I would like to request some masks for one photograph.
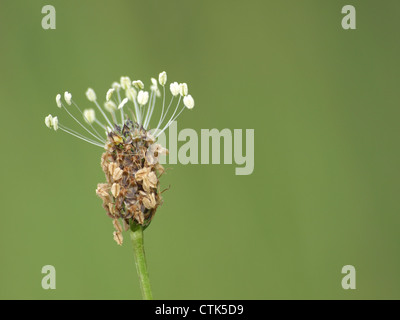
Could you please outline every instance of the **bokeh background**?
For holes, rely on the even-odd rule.
[[[255,129],[255,170],[251,176],[235,176],[235,165],[172,165],[162,181],[164,186],[172,185],[150,228],[145,231],[146,251],[154,297],[163,299],[400,299],[399,170],[399,143],[400,1],[283,1],[93,1],[0,1],[1,58],[0,63],[1,130],[0,299],[141,299],[129,235],[121,248],[112,239],[113,227],[95,194],[96,184],[105,180],[99,164],[102,150],[60,132],[51,131],[44,126],[44,117],[50,113],[66,120],[66,114],[56,108],[54,96],[68,89],[81,107],[89,107],[84,93],[90,85],[101,99],[111,83],[123,75],[146,81],[166,69],[169,79],[187,83],[196,103],[194,111],[183,113],[178,123],[179,128]],[[341,27],[341,8],[347,4],[355,5],[357,12],[357,30],[344,31]],[[42,290],[41,267],[54,264],[57,272],[57,290]],[[349,263],[357,269],[357,290],[343,290],[341,268]],[[56,30],[43,30],[41,9],[46,3],[56,7]]]

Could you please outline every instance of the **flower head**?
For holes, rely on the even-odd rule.
[[[60,93],[56,97],[57,107],[65,111],[73,120],[77,122],[82,132],[75,131],[61,124],[56,116],[48,115],[45,119],[45,125],[49,128],[62,131],[91,144],[105,149],[101,159],[101,166],[106,176],[106,183],[98,184],[96,192],[103,202],[103,207],[107,215],[112,219],[115,231],[113,235],[115,241],[121,245],[123,241],[121,219],[125,229],[132,223],[148,226],[153,218],[157,209],[162,203],[159,179],[164,170],[159,161],[159,156],[169,151],[157,143],[157,139],[185,109],[193,109],[195,100],[188,93],[187,83],[174,82],[170,84],[171,100],[166,103],[166,95],[159,99],[161,95],[158,84],[163,87],[162,92],[166,93],[167,76],[166,72],[160,72],[158,80],[151,78],[150,91],[144,91],[144,83],[139,80],[131,81],[129,77],[121,77],[120,81],[112,83],[112,88],[107,91],[103,109],[99,104],[94,90],[90,88],[86,91],[86,97],[97,107],[98,117],[94,109],[90,108],[82,110],[72,99],[72,95],[67,90],[64,94],[64,105]],[[159,118],[153,125],[153,131],[149,131],[150,123],[156,110],[156,105],[158,100],[162,100],[162,106],[158,108]],[[121,89],[125,91],[125,98],[121,97]],[[175,99],[179,95],[183,96],[183,107],[181,103],[181,97]],[[81,115],[74,115],[74,110]],[[65,106],[72,106],[76,108],[69,108]],[[169,108],[175,104],[175,108]]]

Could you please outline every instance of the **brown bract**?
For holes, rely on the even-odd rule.
[[[159,178],[165,170],[159,162],[159,155],[168,152],[166,149],[155,143],[154,138],[145,130],[127,119],[123,128],[115,126],[114,131],[109,133],[107,143],[101,159],[101,165],[106,177],[107,183],[98,184],[96,193],[103,201],[103,206],[108,216],[112,218],[115,229],[114,238],[118,244],[122,244],[122,229],[118,219],[122,219],[125,231],[129,228],[129,224],[133,221],[144,226],[148,226],[154,216],[158,206],[162,204],[162,199],[159,187],[160,187]]]

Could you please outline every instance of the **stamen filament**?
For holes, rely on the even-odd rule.
[[[102,141],[101,138],[98,137],[89,130],[75,117],[74,117],[64,105],[65,104],[61,104],[64,109],[78,124],[91,135],[95,138],[100,141]]]
[[[174,101],[174,97],[173,95],[166,111],[164,115],[161,115],[159,122],[157,126],[157,128],[158,130],[160,125],[161,125],[165,118],[168,113],[169,110],[171,105],[172,105],[173,99]]]
[[[124,117],[123,108],[120,109],[121,119],[121,128],[124,124]],[[121,99],[120,92],[119,90],[117,91],[118,97],[118,103],[119,101],[118,105],[121,104]]]
[[[85,120],[95,132],[100,139],[101,137],[101,136],[98,132],[88,120],[85,115],[79,107],[74,101],[72,101],[74,105],[79,111]]]
[[[59,123],[59,127],[63,127],[62,128],[71,132],[75,134],[76,135],[80,136],[80,137],[97,144],[100,142],[97,142],[97,141],[87,137],[80,133],[64,125],[60,124]],[[104,138],[102,142],[104,145],[106,142],[106,141]]]
[[[96,106],[102,114],[103,116],[106,120],[110,126],[110,127],[114,127],[113,126],[104,112],[100,106],[97,102],[98,101],[94,101],[94,102]]]
[[[95,119],[95,122],[105,130],[106,130],[106,126],[99,121],[100,120]]]
[[[182,97],[180,97],[177,105],[174,112],[171,117],[170,119],[164,127],[156,136],[157,137],[163,132],[167,129],[172,122],[176,113],[176,112],[178,109],[180,104],[181,98]],[[183,110],[183,108],[178,115],[179,117],[179,115]],[[157,129],[158,131],[158,128]]]
[[[99,147],[103,148],[105,146],[88,140],[65,129],[61,127],[59,127],[59,129],[80,139],[84,141]]]
[[[155,105],[156,99],[156,95],[153,91],[150,97],[149,103],[149,107],[147,111],[144,123],[144,128],[146,129],[149,124]]]

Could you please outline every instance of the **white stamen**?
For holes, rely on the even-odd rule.
[[[184,97],[183,102],[185,106],[189,109],[193,109],[194,105],[194,100],[191,95],[188,95]]]
[[[51,128],[52,124],[52,120],[53,118],[51,114],[49,114],[45,119],[45,125],[49,128]]]
[[[56,101],[58,108],[62,108],[61,99],[61,94],[57,94],[56,99]]]
[[[137,91],[132,87],[130,88],[128,88],[125,92],[127,98],[131,101],[134,101],[132,100],[136,99],[137,95]]]
[[[68,105],[71,105],[72,103],[72,94],[67,91],[64,93],[64,98]]]
[[[131,81],[129,77],[121,77],[120,81],[121,85],[121,87],[125,90],[126,90],[131,87]]]
[[[96,117],[95,119],[95,113],[94,109],[85,109],[83,112],[84,117],[85,121],[89,123],[90,124],[91,124],[95,121]]]
[[[164,71],[160,73],[159,76],[159,82],[161,86],[164,86],[166,84],[167,80],[167,73]]]
[[[111,113],[115,111],[117,108],[116,104],[112,101],[109,101],[104,103],[104,107],[107,111]]]
[[[96,94],[93,89],[88,88],[86,95],[90,102],[94,102],[107,123],[103,124],[96,118],[95,109],[86,109],[82,111],[72,99],[72,94],[67,91],[63,95],[65,102],[63,102],[61,93],[56,95],[56,102],[58,107],[65,109],[68,114],[85,130],[96,140],[86,137],[79,133],[60,124],[57,117],[49,115],[45,118],[45,124],[48,128],[52,128],[57,131],[59,129],[94,145],[103,147],[106,142],[103,134],[100,135],[92,125],[95,123],[105,130],[106,135],[113,130],[114,124],[123,125],[125,116],[128,111],[124,106],[131,100],[134,106],[134,110],[129,110],[132,114],[132,120],[146,128],[149,126],[156,105],[157,97],[161,96],[161,92],[158,85],[163,86],[163,98],[160,118],[157,126],[154,132],[158,136],[171,125],[185,109],[193,109],[195,104],[193,97],[188,94],[188,87],[186,83],[172,82],[169,87],[172,96],[167,108],[166,101],[165,87],[167,83],[167,73],[164,71],[158,75],[158,79],[151,78],[150,91],[144,91],[144,83],[140,80],[130,81],[129,77],[120,77],[120,83],[114,82],[106,94],[106,101],[103,108],[98,104]],[[81,122],[66,107],[74,104],[84,118],[85,122]],[[177,95],[179,98],[176,107],[171,116],[169,110]],[[120,89],[124,89],[126,98],[122,100]],[[116,116],[115,112],[118,108],[121,113],[121,118]],[[111,112],[112,123],[108,116],[104,111]],[[88,125],[83,125],[86,121],[94,132],[89,129]],[[167,116],[171,119],[164,123]],[[182,98],[183,106],[179,104]]]
[[[118,109],[122,109],[127,102],[128,102],[128,98],[124,98],[120,104],[119,103]]]
[[[180,92],[181,96],[186,96],[188,93],[188,87],[186,83],[181,83],[180,86]]]
[[[132,85],[135,87],[140,90],[144,89],[144,85],[142,81],[140,80],[136,80],[132,82]]]
[[[91,123],[89,123],[90,127],[94,130],[97,135],[97,139],[98,138],[102,139],[101,135],[98,132],[93,126]],[[72,101],[74,105],[78,110],[85,119],[83,112],[82,111],[77,104],[73,101]],[[97,103],[96,101],[95,103]]]
[[[170,90],[173,96],[177,96],[180,92],[180,85],[176,82],[174,82],[170,84]]]
[[[118,82],[113,82],[112,84],[112,88],[117,91],[119,91],[121,86]]]
[[[149,97],[149,93],[146,91],[141,91],[143,90],[139,91],[137,98],[138,103],[141,105],[145,105],[148,101]]]
[[[160,97],[161,95],[161,93],[159,89],[157,88],[159,87],[151,86],[151,91],[155,93],[157,97]]]
[[[116,89],[112,88],[108,90],[106,96],[106,100],[107,102],[110,101],[111,97],[115,90]]]
[[[95,93],[93,89],[89,88],[88,89],[86,92],[86,95],[89,101],[93,102],[96,101],[97,98]]]
[[[54,130],[57,131],[58,129],[58,118],[57,116],[53,118],[52,119],[52,125]]]

